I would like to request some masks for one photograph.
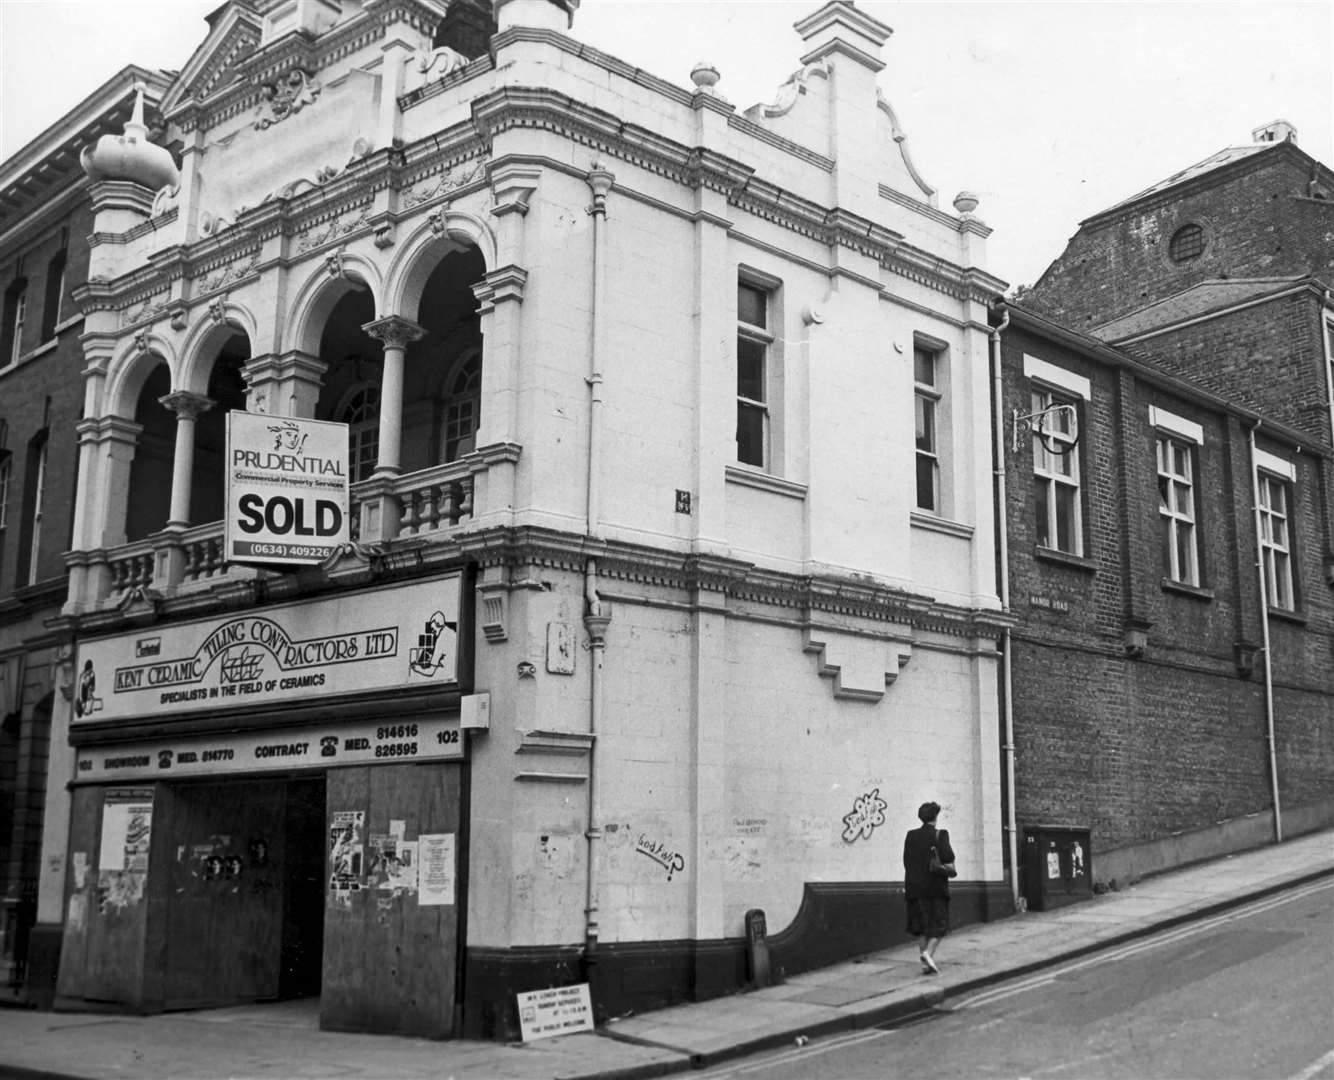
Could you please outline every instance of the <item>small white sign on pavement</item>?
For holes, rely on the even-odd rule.
[[[589,985],[586,983],[516,994],[523,1042],[586,1030],[593,1030],[594,1026]]]

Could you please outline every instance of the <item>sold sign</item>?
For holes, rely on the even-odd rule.
[[[348,427],[343,424],[238,411],[228,412],[226,554],[228,561],[299,564],[321,563],[349,540],[348,501]]]

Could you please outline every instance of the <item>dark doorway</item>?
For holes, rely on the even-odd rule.
[[[290,781],[287,786],[286,844],[287,862],[279,993],[284,999],[319,995],[321,983],[324,912],[326,832],[325,813],[326,787],[324,776]]]

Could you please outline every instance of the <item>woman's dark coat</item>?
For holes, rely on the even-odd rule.
[[[949,898],[949,879],[929,872],[930,850],[934,845],[941,863],[951,863],[955,861],[955,855],[951,846],[947,830],[937,830],[934,825],[928,824],[907,832],[905,836],[903,856],[905,888],[905,899]]]

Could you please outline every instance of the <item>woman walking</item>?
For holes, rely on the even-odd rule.
[[[937,802],[929,801],[920,806],[918,812],[921,826],[906,833],[903,854],[907,924],[907,932],[920,939],[920,961],[923,973],[940,974],[934,953],[949,927],[949,891],[948,878],[954,876],[955,857],[947,830],[938,830],[936,824],[941,808]]]

